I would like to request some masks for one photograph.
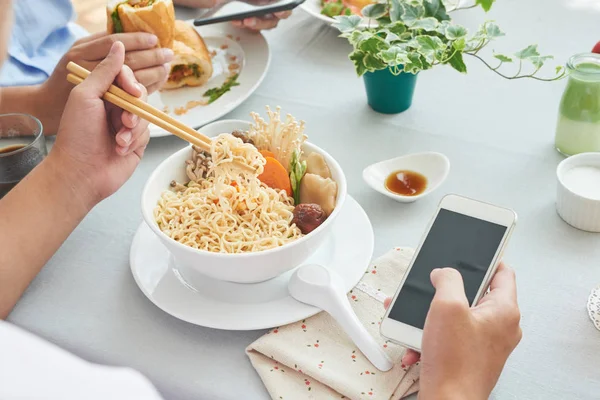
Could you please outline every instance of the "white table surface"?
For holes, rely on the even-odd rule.
[[[363,86],[347,59],[348,45],[333,30],[312,20],[300,10],[277,30],[267,33],[273,56],[269,74],[255,94],[227,117],[246,118],[251,111],[263,111],[265,105],[278,106],[307,122],[309,138],[332,154],[346,171],[350,193],[363,205],[373,224],[376,237],[375,256],[396,245],[415,246],[438,201],[445,193],[454,192],[515,208],[520,221],[506,254],[507,261],[516,269],[524,338],[509,360],[492,398],[499,399],[591,399],[600,397],[600,335],[586,314],[586,299],[592,287],[600,283],[600,235],[581,232],[565,224],[555,212],[555,167],[562,158],[552,147],[557,108],[565,81],[551,84],[525,80],[508,82],[494,75],[475,60],[468,59],[469,75],[460,75],[446,66],[420,74],[412,109],[400,115],[382,116],[367,108]],[[101,363],[131,366],[147,375],[167,399],[264,399],[269,398],[243,349],[264,332],[226,332],[194,326],[171,317],[150,303],[136,286],[129,270],[128,257],[132,237],[141,220],[139,201],[145,180],[159,162],[184,145],[183,141],[171,137],[152,140],[145,157],[132,179],[116,194],[95,208],[37,277],[8,319],[86,359]],[[570,8],[565,0],[499,0],[489,15],[509,34],[494,47],[499,51],[516,50],[530,43],[539,43],[542,50],[555,55],[559,64],[574,53],[588,51],[600,37],[600,12],[591,8]],[[411,205],[398,204],[369,189],[361,180],[361,169],[373,162],[403,154],[429,150],[445,153],[451,161],[451,172],[445,184],[434,195]],[[459,13],[454,18],[473,28],[485,17],[478,9]],[[570,4],[593,4],[582,0]]]

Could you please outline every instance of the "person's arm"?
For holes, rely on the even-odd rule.
[[[0,318],[5,318],[22,293],[44,265],[95,204],[97,200],[91,192],[85,188],[87,183],[79,171],[70,169],[54,151],[48,157],[0,201],[0,241],[3,249],[0,253]]]
[[[465,293],[462,277],[458,271],[450,268],[436,269],[431,273],[431,282],[435,289],[435,294],[429,310],[423,330],[422,355],[408,348],[402,359],[403,367],[412,365],[421,360],[419,400],[474,400],[487,399],[492,391],[508,358],[521,339],[520,314],[517,299],[515,274],[513,270],[501,263],[490,284],[490,290],[478,303],[475,307],[470,308]],[[391,297],[383,303],[386,308],[390,307]]]
[[[47,81],[42,84],[34,86],[0,88],[0,114],[7,113],[26,113],[34,116],[41,121],[46,135],[52,135],[57,133],[62,114],[73,85],[66,80],[67,72],[66,67],[69,61],[73,61],[91,71],[106,55],[114,42],[119,41],[124,44],[126,52],[125,62],[134,72],[136,79],[147,88],[149,94],[157,90],[166,82],[170,68],[169,63],[173,58],[173,53],[171,49],[154,48],[158,40],[156,36],[144,32],[131,33],[109,35],[102,33],[89,36],[79,40],[71,48],[62,58]]]
[[[24,86],[4,87],[0,88],[0,114],[16,113],[20,113],[32,115],[41,121],[45,134],[52,133],[56,133],[64,105],[58,110],[55,108],[56,100],[49,96],[43,85],[36,85],[32,86]]]
[[[119,42],[113,45],[107,58],[97,66],[87,79],[72,91],[66,106],[55,145],[46,159],[0,201],[0,241],[2,248],[0,252],[0,317],[5,319],[27,286],[87,213],[101,200],[112,194],[131,176],[142,156],[149,138],[148,123],[111,105],[106,106],[101,97],[116,78],[118,85],[134,96],[143,96],[146,92],[138,84],[130,68],[122,66],[125,55],[123,45]]]

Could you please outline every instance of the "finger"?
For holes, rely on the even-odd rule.
[[[126,153],[127,154],[136,154],[140,158],[143,156],[144,150],[147,145],[149,141],[149,130],[147,127],[130,145]]]
[[[231,21],[231,22],[234,27],[241,28],[244,26],[243,21],[237,20],[233,21]]]
[[[277,26],[278,20],[275,18],[269,18],[265,17],[261,18],[257,18],[251,17],[253,18],[248,18],[243,21],[244,27],[255,31],[266,30],[274,28]]]
[[[448,302],[469,306],[465,293],[463,280],[461,274],[456,269],[450,268],[444,268],[440,269],[435,269],[432,271],[430,276],[432,284],[435,289],[435,293],[433,302],[439,301]]]
[[[139,117],[129,112],[124,111],[121,115],[121,121],[124,128],[129,129],[133,129],[137,126],[139,121]]]
[[[389,307],[392,301],[392,299],[393,298],[389,297],[384,300],[384,308],[387,310]]]
[[[149,123],[145,120],[139,119],[137,124],[132,127],[125,126],[125,124],[123,124],[122,128],[118,131],[115,137],[118,145],[122,147],[130,147],[131,150],[135,149],[132,144],[142,136],[144,132],[148,129]]]
[[[125,49],[122,43],[116,42],[111,48],[106,58],[97,65],[91,73],[76,89],[82,92],[85,96],[101,98],[110,87],[117,76],[121,72],[124,60]]]
[[[158,39],[155,35],[143,32],[138,32],[136,33],[122,33],[102,36],[94,40],[84,43],[77,48],[87,60],[99,60],[105,58],[114,43],[119,42],[123,43],[126,52],[150,49],[154,47],[158,44]]]
[[[411,349],[407,349],[403,356],[401,360],[402,368],[405,368],[413,365],[417,363],[420,360],[421,354]]]
[[[123,126],[120,131],[116,134],[115,139],[117,146],[117,153],[121,155],[126,155],[129,150],[129,148],[132,142],[132,130]]]
[[[174,51],[168,48],[157,48],[155,49],[127,52],[125,59],[125,64],[135,71],[138,70],[162,65],[171,62],[174,57]]]
[[[289,17],[292,13],[291,11],[284,11],[280,12],[277,12],[273,14],[279,19],[285,19]]]
[[[163,81],[146,87],[147,93],[150,94],[151,94],[158,90],[162,88],[162,87],[166,81]]]
[[[161,85],[167,80],[170,69],[170,64],[164,64],[164,65],[152,68],[135,71],[134,74],[138,82],[147,88],[153,85]]]
[[[516,276],[514,270],[501,262],[490,284],[491,294],[494,293],[495,296],[500,296],[506,300],[517,303],[517,299]]]
[[[99,33],[92,34],[81,38],[76,41],[75,42],[73,46],[76,46],[90,42],[106,36],[109,35],[105,32],[97,32]]]
[[[121,71],[117,77],[116,82],[118,86],[130,94],[136,97],[141,97],[144,92],[142,86],[138,83],[136,78],[131,68],[124,64]]]

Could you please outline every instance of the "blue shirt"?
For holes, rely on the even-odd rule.
[[[77,39],[88,34],[83,28],[71,22],[76,15],[70,0],[18,0],[13,2],[14,20],[10,43],[8,49],[8,58],[0,70],[0,86],[16,86],[37,84],[45,81],[50,75],[61,58],[70,48]]]

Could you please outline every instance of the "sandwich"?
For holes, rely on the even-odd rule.
[[[175,15],[172,0],[109,0],[107,7],[107,30],[109,34],[115,33],[132,32],[146,32],[154,34],[159,38],[159,47],[171,48],[173,44],[175,19]]]
[[[196,30],[186,22],[177,20],[175,22],[174,37],[172,49],[174,53],[174,59],[171,63],[171,69],[169,77],[163,88],[168,89],[178,88],[184,86],[199,86],[207,82],[212,75],[213,69],[210,55],[203,40]]]

